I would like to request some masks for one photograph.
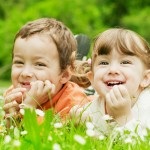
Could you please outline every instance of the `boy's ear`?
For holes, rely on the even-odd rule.
[[[93,82],[93,72],[91,71],[90,70],[87,74],[88,79],[89,79],[92,85]]]
[[[61,84],[65,84],[67,82],[71,79],[71,73],[69,69],[69,68],[64,71],[63,72],[60,80]]]
[[[147,69],[144,73],[144,76],[142,81],[140,85],[141,85],[142,88],[145,88],[149,86],[150,84],[150,68],[148,71]]]

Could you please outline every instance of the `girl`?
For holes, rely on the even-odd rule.
[[[110,116],[114,119],[109,122],[116,123],[121,126],[131,126],[135,121],[133,120],[139,121],[142,125],[146,126],[150,124],[150,120],[149,116],[150,112],[150,92],[149,88],[150,82],[150,48],[148,43],[139,35],[133,31],[119,28],[112,28],[114,29],[109,29],[98,35],[94,43],[92,55],[92,59],[91,70],[88,75],[93,87],[96,91],[98,95],[98,98],[80,108],[76,106],[71,111],[72,115],[77,117],[81,116],[81,120],[84,121],[88,117],[100,131],[107,132],[110,128],[109,123],[103,119],[106,114]]]

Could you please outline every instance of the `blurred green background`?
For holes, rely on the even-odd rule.
[[[13,40],[16,33],[20,28],[24,24],[28,21],[36,19],[42,17],[53,17],[63,22],[72,30],[74,34],[82,33],[88,35],[91,39],[95,37],[98,33],[103,31],[108,28],[113,27],[122,27],[130,29],[136,31],[150,42],[150,0],[0,0],[0,81],[5,80],[10,81],[11,59],[11,53],[13,44]]]

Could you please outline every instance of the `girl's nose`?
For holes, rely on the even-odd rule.
[[[116,63],[111,63],[109,66],[108,72],[110,73],[108,74],[119,74],[119,65]]]

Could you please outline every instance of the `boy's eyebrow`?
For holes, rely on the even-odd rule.
[[[20,54],[13,53],[13,57],[22,57],[22,55]]]
[[[34,56],[33,55],[34,59],[39,59],[44,58],[46,57],[40,56]]]
[[[48,61],[48,59],[46,57],[42,56],[36,56],[31,59],[33,60],[41,60]]]
[[[37,58],[46,58],[48,56],[44,54],[45,55],[41,54],[43,55],[39,55],[38,53],[34,54],[33,53],[32,57]]]

